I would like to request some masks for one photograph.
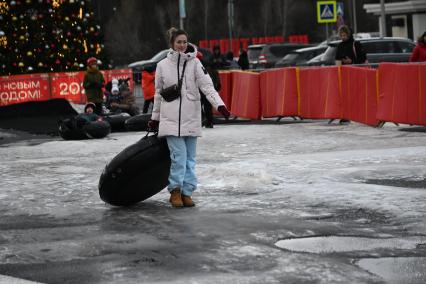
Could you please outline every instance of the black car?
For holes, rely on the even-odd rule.
[[[258,68],[262,69],[265,68],[271,68],[275,67],[276,62],[281,59],[289,53],[294,50],[310,46],[311,45],[296,43],[284,43],[280,44],[275,44],[265,45],[262,49],[259,56],[258,63]]]
[[[415,46],[415,43],[409,39],[403,38],[373,38],[356,40],[361,43],[365,52],[369,63],[392,62],[408,62],[411,54]],[[312,66],[335,65],[335,56],[337,51],[337,47],[340,41],[335,41],[330,43],[324,54],[310,60],[306,65]]]
[[[150,59],[149,60],[145,60],[134,62],[127,66],[137,72],[140,72],[146,70],[151,72],[152,71],[156,69],[156,65],[167,56],[169,49],[166,49],[159,52]]]
[[[319,46],[298,49],[291,52],[284,57],[275,64],[275,67],[281,67],[296,66],[303,65],[310,60],[315,57],[323,53],[324,53],[328,46],[326,45],[317,45]]]

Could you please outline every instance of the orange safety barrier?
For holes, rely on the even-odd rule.
[[[377,70],[375,69],[349,66],[343,66],[341,69],[341,86],[343,110],[343,118],[354,121],[373,126],[376,126],[379,122],[376,117],[377,111]]]
[[[426,64],[406,64],[384,63],[379,65],[379,101],[377,115],[377,119],[382,121],[420,125],[426,125]]]
[[[334,66],[332,67],[327,67],[305,68],[299,70],[299,79],[298,83],[299,87],[299,116],[304,118],[317,119],[334,119],[341,118],[342,114],[342,109],[341,98],[339,90],[339,68]]]
[[[232,96],[231,113],[236,116],[243,118],[256,119],[260,119],[261,115],[260,88],[260,73],[236,71],[232,73]]]
[[[221,71],[220,73],[219,71],[219,76],[221,87],[219,94],[222,99],[227,107],[230,108],[232,104],[232,74],[231,72]]]
[[[262,113],[262,117],[271,117],[298,116],[298,101],[297,78],[296,68],[282,68],[280,69],[268,70],[260,74],[260,87],[261,91]]]
[[[28,74],[26,75],[22,75],[8,76],[0,77],[0,106],[3,106],[16,104],[33,101],[45,101],[50,99],[49,74]]]

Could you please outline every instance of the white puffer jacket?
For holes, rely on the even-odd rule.
[[[214,87],[210,77],[196,56],[197,52],[195,46],[189,44],[186,53],[181,53],[171,49],[166,58],[158,63],[155,76],[155,89],[154,104],[151,119],[159,121],[159,136],[201,136],[201,106],[199,88],[205,95],[215,109],[224,104]],[[178,83],[177,67],[179,60],[179,75],[182,76],[182,71],[185,61],[187,62],[185,70],[181,93],[181,97],[171,102],[165,101],[160,94],[161,90]]]

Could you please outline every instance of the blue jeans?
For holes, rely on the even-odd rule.
[[[176,188],[180,188],[183,195],[190,196],[197,186],[197,178],[195,173],[195,169],[196,159],[195,161],[196,151],[197,137],[184,136],[184,137],[168,136],[166,138],[170,153],[171,163],[170,174],[168,180],[169,181],[168,190],[171,191]]]

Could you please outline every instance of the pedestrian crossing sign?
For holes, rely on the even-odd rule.
[[[318,1],[317,4],[317,11],[318,23],[333,23],[337,21],[337,6],[336,1]]]

